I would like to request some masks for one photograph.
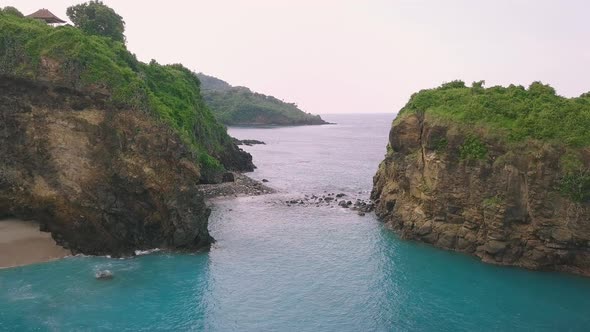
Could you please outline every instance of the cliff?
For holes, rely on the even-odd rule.
[[[76,253],[123,255],[132,254],[134,250],[154,248],[195,249],[208,247],[212,240],[206,227],[209,211],[197,186],[200,176],[199,168],[193,161],[195,157],[170,128],[141,111],[112,107],[103,95],[85,94],[66,88],[19,79],[0,77],[0,177],[0,216],[40,221],[43,230],[50,231],[57,242]]]
[[[527,90],[521,87],[483,89],[480,83],[469,89],[459,82],[453,82],[436,89],[422,91],[414,96],[394,121],[390,134],[387,154],[374,178],[373,198],[378,216],[404,238],[425,242],[441,248],[472,254],[489,263],[520,266],[531,269],[556,270],[590,276],[590,156],[588,126],[584,127],[590,118],[590,99],[587,94],[577,98],[567,99],[556,95],[550,87],[535,83]]]
[[[206,103],[211,109],[215,116],[223,123],[227,125],[240,125],[244,126],[251,125],[265,126],[276,125],[283,126],[306,125],[316,125],[329,124],[319,116],[307,113],[298,108],[296,104],[284,102],[274,97],[254,92],[245,87],[234,87],[224,81],[214,77],[199,73],[198,76],[201,82],[203,97]]]
[[[194,250],[208,247],[213,240],[206,229],[209,212],[197,184],[219,182],[225,170],[247,171],[253,169],[252,157],[236,146],[223,125],[216,120],[204,103],[200,94],[200,83],[195,74],[181,65],[160,65],[154,61],[147,64],[141,62],[121,43],[104,37],[88,35],[71,26],[52,27],[38,21],[0,12],[0,218],[37,219],[43,229],[49,231],[57,242],[75,253],[121,255],[130,255],[137,249],[162,248]]]
[[[196,156],[196,160],[201,170],[201,180],[208,183],[219,181],[224,168],[239,171],[250,171],[254,168],[250,155],[238,148],[227,134],[225,127],[217,121],[202,99],[199,80],[195,74],[180,64],[162,65],[153,60],[148,64],[140,62],[122,43],[103,37],[85,34],[79,29],[69,26],[52,27],[32,19],[21,18],[0,12],[0,75],[53,84],[85,93],[105,95],[105,101],[111,105],[131,110],[140,110],[166,124],[177,133]]]

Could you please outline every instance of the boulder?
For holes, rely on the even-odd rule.
[[[222,176],[222,182],[235,182],[235,177],[233,173],[231,172],[224,172]]]
[[[114,274],[109,270],[100,270],[102,271],[97,271],[95,274],[95,278],[99,280],[110,280],[114,278]]]

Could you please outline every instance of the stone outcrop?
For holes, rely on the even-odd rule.
[[[201,171],[194,162],[196,158],[169,127],[144,112],[109,106],[105,95],[80,92],[62,87],[0,76],[0,218],[9,216],[40,221],[43,229],[51,232],[57,242],[75,253],[122,255],[130,255],[136,249],[162,248],[194,250],[208,247],[212,241],[207,229],[209,212],[198,186]]]
[[[390,133],[388,152],[375,177],[372,195],[378,216],[404,238],[425,242],[441,248],[472,254],[489,263],[518,266],[533,269],[562,271],[590,276],[590,202],[574,202],[559,191],[559,184],[563,175],[560,166],[560,158],[565,151],[557,145],[532,141],[507,144],[483,129],[478,134],[487,148],[487,155],[478,161],[461,158],[460,149],[468,137],[460,126],[436,121],[427,114],[404,114],[395,121]],[[581,150],[585,165],[590,165],[590,150]]]

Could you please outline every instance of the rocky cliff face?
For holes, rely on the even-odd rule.
[[[486,157],[479,159],[466,159],[461,156],[461,148],[470,137],[458,126],[440,124],[427,114],[405,114],[395,121],[390,133],[388,152],[375,177],[372,197],[376,202],[377,215],[404,238],[421,241],[446,249],[472,254],[489,263],[520,266],[524,268],[563,271],[590,276],[590,202],[574,202],[559,191],[561,178],[560,157],[566,152],[559,146],[531,141],[509,145],[482,130],[478,134],[487,150]],[[590,150],[581,151],[585,165],[590,165]]]
[[[106,96],[87,94],[61,87],[0,76],[0,217],[10,216],[38,220],[58,242],[76,253],[122,255],[131,254],[134,250],[152,248],[195,249],[208,247],[212,241],[207,229],[209,211],[197,186],[201,173],[194,162],[195,158],[170,128],[141,111],[115,108],[105,102]]]

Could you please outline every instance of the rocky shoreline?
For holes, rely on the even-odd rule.
[[[242,145],[250,146],[255,145],[265,145],[266,143],[262,141],[251,139],[245,139],[241,140],[234,138],[232,138],[233,141],[235,145],[239,146]]]
[[[217,184],[206,184],[198,185],[198,188],[206,199],[229,197],[256,196],[274,193],[276,192],[274,189],[269,187],[258,181],[251,178],[244,174],[237,172],[230,172],[232,180]]]
[[[289,207],[293,206],[324,207],[348,209],[351,211],[355,211],[360,216],[365,216],[366,214],[374,211],[375,205],[372,200],[362,198],[361,193],[357,195],[341,193],[329,193],[325,192],[322,194],[313,194],[309,195],[307,194],[302,197],[294,198],[286,200],[283,203]]]

